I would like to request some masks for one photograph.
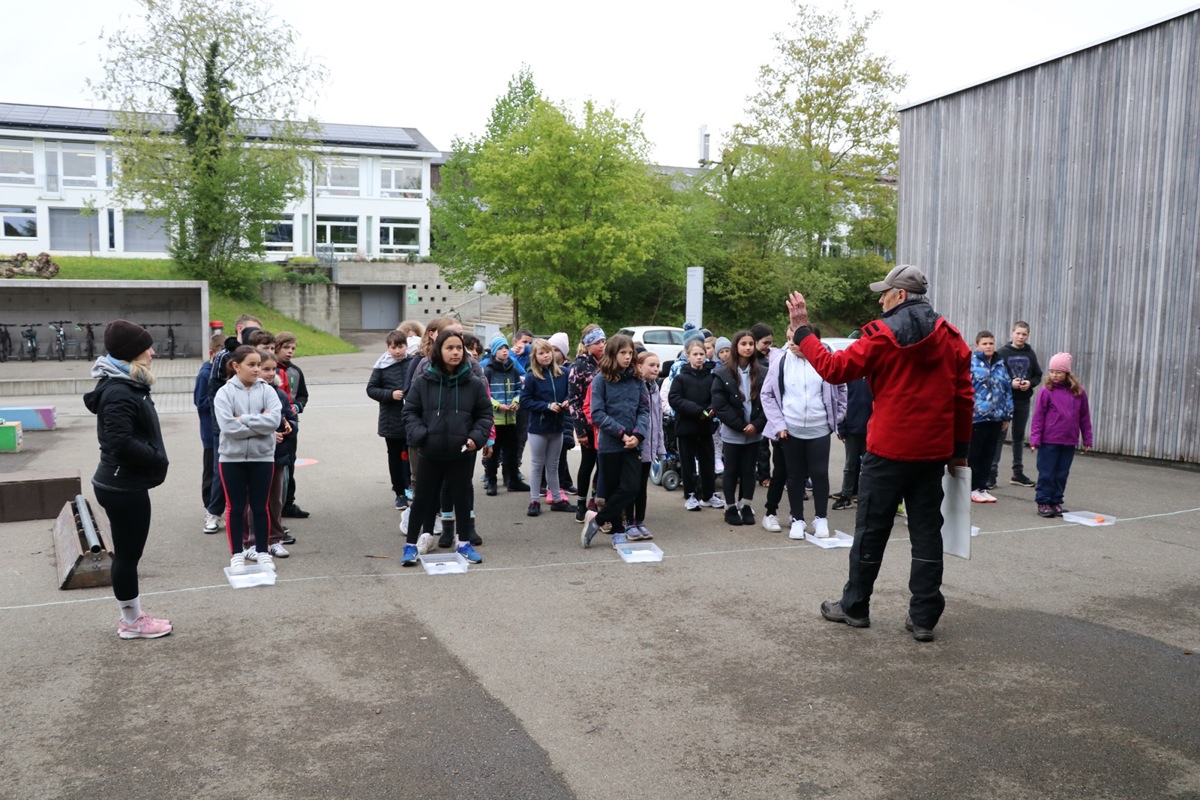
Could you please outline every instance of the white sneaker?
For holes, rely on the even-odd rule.
[[[442,517],[440,513],[435,515],[434,528],[433,532],[440,535],[442,533],[443,529]]]
[[[805,521],[801,519],[796,520],[794,519],[791,524],[788,535],[789,538],[795,540],[802,540],[805,538],[806,526]]]
[[[685,501],[684,506],[685,510],[692,511],[700,510],[701,504],[697,499],[694,494],[690,494]]]
[[[829,538],[830,534],[827,519],[820,517],[816,517],[813,522],[814,534],[817,538],[824,539]]]
[[[434,545],[434,539],[432,534],[427,533],[420,534],[416,543],[416,546],[418,554],[428,554]]]
[[[763,516],[761,524],[764,529],[770,532],[781,532],[781,527],[776,515],[771,514],[767,514]]]
[[[708,501],[709,505],[714,508],[722,508],[725,506],[725,502],[722,497],[718,493],[714,493]]]
[[[240,570],[245,568],[245,560],[244,553],[235,553],[230,560],[230,568],[233,570]]]
[[[971,494],[971,501],[974,503],[984,503],[989,502],[984,498],[985,492],[982,490],[974,490]]]
[[[715,459],[715,467],[714,471],[716,475],[721,475],[724,471],[724,463],[722,459]]]
[[[286,558],[290,556],[290,554],[281,543],[274,543],[269,546],[269,552],[272,557],[277,558]]]
[[[989,493],[987,490],[983,490],[981,494],[983,498],[983,502],[988,503],[993,503],[997,502],[997,498]]]
[[[258,560],[259,555],[256,550],[256,546],[250,546],[244,550],[244,556],[246,561],[255,562]]]
[[[259,553],[257,563],[261,568],[273,571],[276,569],[275,563],[272,555],[269,553]]]
[[[402,535],[407,535],[410,515],[410,507],[403,509],[400,519],[399,528]]]
[[[213,534],[219,531],[222,523],[221,516],[210,514],[206,514],[203,531],[208,534]]]
[[[698,503],[701,508],[707,508],[711,506],[710,500],[705,499],[701,498],[698,499]]]

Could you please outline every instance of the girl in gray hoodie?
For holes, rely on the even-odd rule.
[[[281,420],[282,404],[274,388],[259,379],[260,353],[256,348],[244,344],[234,350],[227,363],[228,379],[214,397],[214,414],[219,430],[219,472],[226,499],[226,525],[231,555],[231,568],[237,570],[245,566],[245,553],[242,548],[247,503],[251,509],[258,566],[274,570],[275,565],[268,548],[269,519],[268,510],[269,491],[274,470],[275,432]]]

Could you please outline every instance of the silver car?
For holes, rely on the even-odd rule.
[[[659,356],[661,362],[666,365],[675,359],[682,350],[684,333],[683,328],[664,326],[633,326],[620,329],[617,333],[631,337],[636,344],[640,344]]]

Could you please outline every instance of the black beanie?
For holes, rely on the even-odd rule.
[[[131,362],[153,345],[153,340],[151,335],[145,328],[130,321],[118,319],[108,324],[104,332],[104,345],[109,354],[122,361]]]

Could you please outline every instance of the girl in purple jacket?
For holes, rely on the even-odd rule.
[[[1065,513],[1062,504],[1071,465],[1081,436],[1085,452],[1092,450],[1093,434],[1087,395],[1079,381],[1071,371],[1072,359],[1070,353],[1056,353],[1050,360],[1043,390],[1037,394],[1033,415],[1030,445],[1036,455],[1039,474],[1035,491],[1038,514],[1043,517],[1053,517]]]

